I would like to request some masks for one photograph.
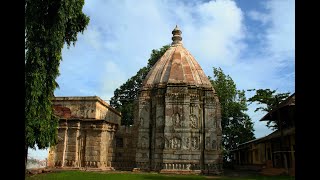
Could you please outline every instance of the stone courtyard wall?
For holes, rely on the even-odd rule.
[[[134,126],[120,126],[120,127],[116,133],[115,140],[115,158],[113,162],[113,167],[117,170],[131,170],[135,167],[136,143],[136,137],[137,139],[136,132],[136,127]]]

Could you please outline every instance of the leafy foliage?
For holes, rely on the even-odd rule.
[[[26,154],[28,147],[35,148],[35,144],[41,150],[57,143],[57,136],[58,118],[54,116],[52,104],[51,100],[54,96],[54,91],[58,86],[56,79],[59,74],[59,67],[62,56],[61,52],[65,42],[68,48],[77,41],[77,34],[84,31],[89,22],[89,18],[82,11],[84,0],[57,0],[53,1],[33,0],[25,0],[25,47],[26,51],[25,58],[25,134]]]
[[[146,67],[141,68],[136,74],[127,80],[127,81],[114,91],[114,95],[111,99],[110,101],[110,105],[122,113],[122,124],[125,125],[132,125],[134,116],[133,114],[134,110],[134,101],[138,98],[138,94],[143,81],[155,63],[157,62],[170,46],[171,45],[166,45],[159,49],[160,50],[153,49],[150,58],[148,59],[148,63]]]
[[[248,101],[251,105],[254,101],[255,102],[260,106],[255,109],[255,112],[260,111],[269,112],[273,110],[275,108],[282,102],[288,98],[290,94],[290,92],[282,93],[277,93],[276,90],[265,89],[261,89],[255,90],[256,89],[251,89],[247,91],[255,91],[256,93],[255,95],[248,99]],[[278,129],[278,121],[275,121],[270,119],[267,123],[267,127],[275,129]]]
[[[213,67],[214,79],[209,76],[209,80],[211,81],[212,85],[217,93],[221,106],[221,118],[222,132],[223,134],[222,139],[222,143],[224,147],[224,162],[231,158],[231,153],[230,155],[229,150],[234,149],[240,144],[254,139],[254,133],[253,124],[249,116],[245,113],[248,109],[244,90],[237,90],[236,85],[232,79],[229,75],[225,75],[221,68],[217,68]]]

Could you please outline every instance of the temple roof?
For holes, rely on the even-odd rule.
[[[143,83],[143,89],[158,86],[164,86],[168,84],[180,84],[193,85],[198,87],[213,88],[208,78],[198,63],[188,50],[184,47],[182,43],[181,30],[176,26],[172,32],[173,36],[172,38],[173,42],[172,42],[171,46],[164,54],[156,63],[150,71],[146,77]]]

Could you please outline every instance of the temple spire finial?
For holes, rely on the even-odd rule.
[[[181,36],[182,32],[177,25],[176,26],[172,32],[173,35],[172,40],[173,41],[171,45],[177,45],[181,44],[182,46],[182,38]]]

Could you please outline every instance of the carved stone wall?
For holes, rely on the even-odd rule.
[[[53,100],[57,113],[61,118],[58,131],[59,142],[54,148],[55,154],[51,152],[50,156],[56,166],[101,168],[106,169],[124,169],[137,168],[143,170],[153,170],[163,172],[193,172],[220,173],[222,169],[222,161],[221,138],[222,134],[220,104],[217,96],[209,80],[198,63],[182,43],[181,30],[176,26],[172,32],[173,36],[171,46],[152,68],[149,72],[142,84],[134,113],[134,125],[130,127],[121,127],[121,114],[105,102],[96,96],[90,97],[58,97]]]
[[[206,89],[193,87],[186,85],[168,85],[166,89],[162,88],[154,88],[150,90],[141,91],[137,121],[138,127],[138,139],[136,153],[136,159],[137,167],[143,170],[154,170],[163,172],[168,171],[174,171],[205,170],[212,173],[218,173],[222,170],[221,141],[221,123],[219,102],[212,89]]]
[[[84,97],[55,97],[52,101],[55,107],[56,113],[59,117],[64,118],[70,118],[91,119],[103,119],[108,121],[108,122],[120,125],[121,123],[121,114],[100,98],[96,96],[86,96]]]
[[[115,147],[115,134],[120,124],[116,123],[121,121],[121,115],[99,98],[95,97],[57,97],[53,103],[55,106],[55,114],[60,117],[58,131],[58,144],[55,146],[50,148],[49,163],[51,166],[64,167],[68,167],[72,168],[77,167],[92,168],[111,169],[116,156]],[[84,107],[83,109],[79,110],[79,107]]]
[[[136,144],[136,155],[135,159],[137,168],[143,169],[145,170],[149,170],[150,164],[150,147],[151,149],[150,142],[151,138],[150,133],[151,132],[150,127],[151,120],[150,119],[152,111],[151,106],[150,95],[151,91],[143,91],[140,96],[139,99],[139,105],[138,103],[139,108],[137,109],[138,113],[138,118],[136,126],[138,127],[136,132],[138,136]]]
[[[49,163],[55,166],[62,167],[76,167],[97,168],[104,169],[111,168],[115,155],[113,150],[114,146],[112,144],[114,141],[112,136],[116,131],[118,125],[109,123],[104,120],[97,120],[73,119],[65,120],[61,119],[58,134],[59,143],[50,149],[51,159]]]

